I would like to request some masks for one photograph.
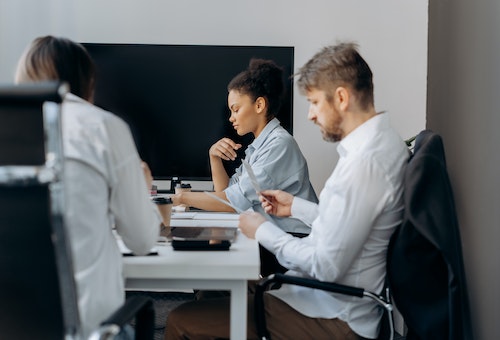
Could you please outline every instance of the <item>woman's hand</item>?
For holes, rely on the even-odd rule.
[[[239,219],[239,227],[243,234],[249,238],[255,239],[255,235],[257,230],[263,222],[267,221],[261,214],[254,212],[247,212],[247,211],[240,214]]]
[[[141,161],[141,167],[143,170],[144,176],[148,189],[148,193],[149,193],[152,187],[153,177],[150,169],[147,163],[143,161]]]
[[[294,196],[286,192],[279,190],[267,190],[260,192],[260,198],[261,204],[263,208],[266,213],[281,217],[287,217],[291,216],[291,207],[293,200]]]
[[[172,201],[173,206],[177,206],[181,204],[182,204],[182,192],[180,193],[178,193],[171,196],[170,197]]]
[[[222,138],[210,147],[209,152],[209,157],[216,157],[225,160],[235,160],[237,155],[236,151],[240,149],[242,145],[234,142],[234,141],[228,138]]]

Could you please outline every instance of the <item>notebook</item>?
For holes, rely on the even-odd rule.
[[[191,227],[172,227],[170,233],[167,237],[168,240],[171,240],[174,250],[229,250],[231,244],[236,238],[238,229],[234,227],[196,226]]]

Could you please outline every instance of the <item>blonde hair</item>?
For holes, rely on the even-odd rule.
[[[65,38],[59,38],[51,36],[38,37],[30,44],[21,57],[18,63],[15,76],[16,83],[56,80],[67,82],[72,93],[84,99],[89,100],[93,97],[95,78],[95,66],[89,54],[82,45]]]
[[[366,62],[357,51],[358,46],[354,43],[345,42],[334,46],[325,47],[313,56],[299,71],[295,76],[299,77],[297,84],[300,91],[304,93],[313,88],[325,91],[329,100],[331,100],[331,93],[337,86],[347,86],[358,95],[360,106],[365,109],[374,103],[372,72]]]

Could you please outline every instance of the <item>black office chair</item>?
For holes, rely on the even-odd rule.
[[[386,291],[380,295],[366,291],[362,288],[339,285],[334,283],[296,277],[280,274],[274,274],[262,280],[256,288],[255,299],[255,318],[258,334],[261,339],[270,339],[269,333],[266,328],[263,295],[266,290],[276,284],[294,284],[362,298],[372,298],[385,310],[378,339],[393,339],[394,333],[391,297],[401,313],[408,328],[406,339],[467,340],[472,338],[469,310],[461,248],[461,244],[451,188],[447,173],[442,142],[440,136],[426,129],[416,136],[413,151],[405,175],[405,211],[402,225],[398,227],[392,236],[388,246]],[[412,140],[407,145],[411,147]]]
[[[392,236],[388,254],[388,280],[395,303],[403,316],[408,329],[406,340],[419,339],[446,339],[453,340],[472,339],[472,334],[469,305],[462,254],[461,241],[452,190],[446,167],[445,153],[441,137],[432,131],[424,130],[416,137],[413,157],[408,165],[405,178],[405,211],[403,223]]]
[[[64,217],[64,199],[63,166],[60,115],[60,104],[66,88],[63,84],[51,82],[47,83],[20,86],[0,85],[0,306],[0,339],[81,339],[76,288],[73,273],[70,248],[66,236]],[[93,339],[110,339],[136,316],[136,339],[152,339],[154,330],[154,312],[152,300],[144,298],[129,299],[115,314],[102,322],[101,327],[92,334]]]

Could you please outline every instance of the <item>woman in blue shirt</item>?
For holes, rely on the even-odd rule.
[[[252,133],[255,138],[245,151],[245,158],[251,166],[262,190],[276,188],[313,202],[317,202],[317,197],[311,185],[306,161],[293,137],[281,126],[276,116],[281,106],[284,88],[282,69],[270,60],[252,59],[247,68],[231,80],[228,86],[228,106],[231,112],[229,120],[239,136]],[[229,138],[222,138],[210,147],[209,154],[215,194],[241,210],[252,208],[256,211],[263,212],[258,196],[245,169],[241,165],[231,177],[224,167],[224,162],[237,159],[237,151],[243,147]],[[181,204],[211,211],[233,211],[231,208],[202,193],[184,192],[173,196],[174,205]],[[279,218],[269,216],[272,220],[284,230],[290,232],[308,234],[311,228],[298,220],[290,218]]]

